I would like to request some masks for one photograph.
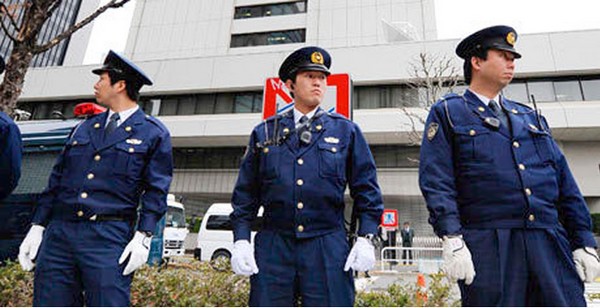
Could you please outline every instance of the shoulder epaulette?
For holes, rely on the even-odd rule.
[[[161,129],[163,131],[168,131],[167,129],[161,121],[154,117],[150,115],[145,115],[145,119],[151,123],[155,125]]]

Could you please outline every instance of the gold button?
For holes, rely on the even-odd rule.
[[[334,153],[338,152],[337,151],[337,148],[333,147],[332,147],[331,151]]]
[[[513,147],[517,148],[521,147],[520,146],[519,142],[515,141],[513,143]]]
[[[99,127],[100,129],[100,125],[101,124],[98,123],[94,124],[94,128],[98,129]]]
[[[512,109],[511,111],[513,114],[517,114],[518,112],[516,109]]]
[[[81,211],[78,211],[77,214],[78,217],[81,217],[85,214]]]
[[[520,170],[525,170],[526,169],[524,164],[519,164],[518,167]]]
[[[303,205],[304,206],[302,202],[298,202],[297,207],[299,209],[303,209]]]
[[[485,110],[485,108],[483,107],[478,107],[478,109],[480,112],[484,112]]]
[[[297,228],[298,232],[303,232],[304,231],[304,227],[301,225],[300,224]]]
[[[289,128],[284,128],[283,131],[283,133],[287,135],[289,132],[290,131]]]
[[[297,181],[297,185],[300,186],[304,185],[303,184],[303,180],[302,179],[298,179]]]
[[[92,179],[96,176],[92,173],[90,173],[87,175],[87,179],[91,180]]]
[[[299,158],[297,161],[297,162],[299,165],[303,165],[304,162],[302,158]]]
[[[265,153],[265,154],[269,152],[269,147],[268,149],[267,147],[263,149],[263,153]]]
[[[134,153],[134,151],[135,151],[133,147],[130,147],[128,150],[129,153]]]
[[[75,139],[72,143],[72,145],[77,145],[78,143]]]
[[[526,195],[529,196],[533,193],[532,192],[529,188],[526,188],[525,191]]]
[[[535,220],[535,216],[532,214],[530,214],[528,218],[529,220],[529,221],[533,222]]]
[[[474,130],[470,130],[469,133],[472,137],[473,136],[476,134],[476,131]]]
[[[95,155],[94,158],[95,161],[100,161],[101,157],[100,155]]]
[[[316,125],[316,130],[319,131],[322,129],[322,125]]]
[[[129,126],[127,126],[126,128],[125,126],[125,131],[129,132],[133,129]]]
[[[88,195],[86,192],[82,192],[80,196],[81,196],[81,198],[85,199],[89,196]]]

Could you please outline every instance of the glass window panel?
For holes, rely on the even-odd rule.
[[[49,103],[37,103],[34,109],[33,119],[37,120],[44,119],[49,119],[50,105]]]
[[[232,113],[233,111],[234,99],[234,95],[231,93],[220,93],[218,94],[217,94],[215,110],[216,115],[217,114],[228,113]]]
[[[554,91],[553,85],[551,81],[535,81],[533,82],[529,82],[527,83],[529,94],[533,94],[535,98],[536,102],[551,102],[556,101],[556,97]]]
[[[502,94],[504,96],[508,99],[514,101],[524,103],[528,103],[529,101],[529,97],[528,97],[526,84],[523,82],[515,82],[517,83],[512,83],[503,89]]]
[[[165,98],[161,100],[161,102],[159,114],[162,115],[176,115],[177,110],[178,100],[177,98]]]
[[[306,0],[287,3],[282,3],[263,5],[236,7],[234,15],[234,19],[242,19],[249,18],[264,17],[293,14],[304,13],[306,12]]]
[[[253,108],[252,112],[257,113],[258,113],[262,112],[263,98],[262,92],[258,93],[257,92],[254,96],[254,101]]]
[[[583,80],[581,81],[583,89],[585,100],[600,100],[600,80],[596,79],[597,80]]]
[[[372,109],[379,108],[380,104],[379,87],[360,87],[356,89],[356,93],[358,104],[358,109]]]
[[[192,95],[186,95],[188,96],[183,96],[179,98],[179,103],[177,111],[178,116],[179,115],[191,115],[195,113],[196,105],[195,107],[196,103],[194,96]]]
[[[195,113],[198,114],[213,114],[215,111],[215,106],[216,94],[201,94],[196,96],[197,103],[196,105],[196,109]]]
[[[570,80],[568,81],[555,81],[554,86],[556,93],[556,101],[581,101],[583,100],[578,80]]]
[[[251,113],[252,111],[254,98],[254,94],[250,93],[245,93],[243,94],[236,94],[234,100],[234,113]]]

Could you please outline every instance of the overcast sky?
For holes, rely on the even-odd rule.
[[[488,26],[503,24],[513,26],[519,34],[590,29],[600,29],[600,0],[452,0],[435,0],[435,13],[439,39],[462,38],[475,31]],[[127,34],[135,6],[135,0],[133,0],[122,8],[109,10],[96,19],[84,61],[84,64],[101,63],[108,49],[123,51],[127,40]],[[108,0],[101,0],[102,5]]]

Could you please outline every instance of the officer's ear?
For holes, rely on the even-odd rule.
[[[124,80],[117,80],[119,81],[115,82],[113,86],[117,92],[126,92],[126,81]]]
[[[291,91],[294,91],[295,89],[295,83],[290,79],[288,79],[285,83],[286,87]]]

